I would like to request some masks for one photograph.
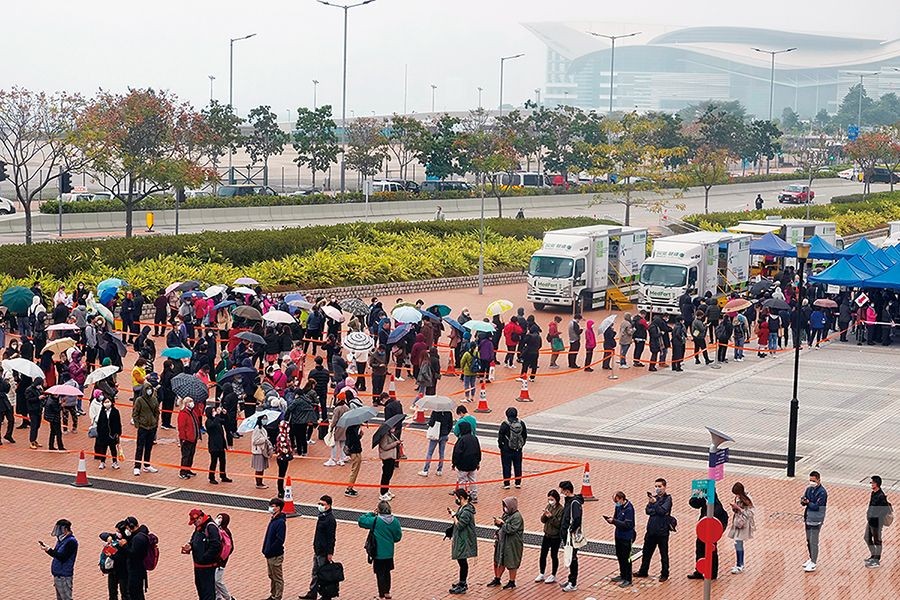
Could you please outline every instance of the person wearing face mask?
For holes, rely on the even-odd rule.
[[[43,446],[37,442],[42,418],[44,405],[46,396],[43,392],[44,380],[38,376],[25,391],[25,398],[30,428],[30,445],[31,449],[36,449]]]
[[[632,576],[642,578],[648,577],[650,563],[655,549],[659,548],[661,567],[660,582],[667,581],[669,574],[669,559],[668,546],[671,527],[672,497],[666,493],[666,479],[658,478],[654,484],[654,492],[647,492],[648,502],[645,508],[645,513],[649,516],[643,546],[643,555],[639,571]]]
[[[547,504],[540,518],[543,525],[543,534],[539,562],[540,574],[535,578],[535,582],[555,583],[559,564],[559,558],[558,554],[561,541],[560,531],[563,509],[558,491],[554,490],[549,490]],[[547,557],[549,553],[552,567],[552,573],[546,576]]]
[[[219,513],[214,520],[219,529],[220,536],[223,544],[223,551],[221,555],[215,575],[215,586],[216,600],[234,600],[228,589],[224,581],[224,571],[230,557],[234,551],[234,546],[233,535],[229,528],[230,520],[230,515],[227,513]]]
[[[455,503],[459,508],[454,512],[449,506],[447,510],[452,520],[452,533],[448,529],[448,534],[451,538],[451,558],[457,561],[459,568],[459,581],[450,588],[449,593],[455,595],[466,594],[468,589],[467,583],[469,568],[468,559],[477,557],[478,553],[477,538],[475,518],[475,508],[471,501],[470,495],[464,488],[456,488],[453,493],[455,497]]]
[[[319,583],[318,574],[320,569],[324,564],[333,562],[333,557],[336,540],[336,521],[332,509],[333,501],[329,495],[322,495],[317,503],[318,514],[313,543],[314,556],[309,590],[305,595],[300,597],[301,600],[314,600],[318,597]]]
[[[178,436],[181,449],[181,459],[179,477],[184,480],[197,475],[191,470],[197,445],[201,438],[200,421],[194,409],[196,403],[190,398],[185,398],[178,414],[177,423]]]
[[[375,555],[371,559],[376,578],[379,600],[387,600],[391,599],[391,572],[394,568],[395,544],[402,539],[402,531],[400,522],[392,513],[390,504],[386,501],[379,501],[375,511],[361,515],[358,519],[358,526],[364,529],[371,530],[376,541]]]
[[[114,532],[103,532],[98,537],[105,542],[104,555],[108,556],[111,551],[112,567],[104,569],[101,565],[101,570],[107,577],[108,600],[129,600],[127,587],[128,575],[127,554],[129,549],[125,534],[126,524],[124,520],[117,523]]]
[[[9,395],[11,391],[11,376],[8,380],[6,375],[12,375],[9,373],[3,373],[0,367],[0,427],[1,429],[4,418],[7,422],[6,432],[3,438],[11,443],[16,443],[12,435],[15,424],[13,406],[10,400]]]
[[[560,525],[561,541],[564,544],[568,543],[569,538],[581,533],[583,514],[583,505],[584,499],[582,495],[574,493],[574,484],[568,480],[560,481],[558,488],[564,499],[563,511]],[[566,582],[560,584],[563,592],[577,591],[578,565],[577,548],[572,547],[572,557]]]
[[[511,497],[502,500],[502,518],[494,517],[492,522],[497,529],[495,533],[494,558],[494,578],[485,587],[497,587],[501,585],[501,577],[505,569],[509,571],[509,580],[502,589],[515,589],[517,571],[521,563],[523,550],[524,521],[518,510],[518,502],[516,498]]]
[[[160,408],[156,391],[148,379],[143,384],[133,406],[132,413],[132,421],[137,430],[137,434],[133,472],[134,476],[140,476],[141,471],[155,473],[159,470],[150,464],[151,454],[156,436],[160,413]]]
[[[620,571],[619,576],[613,578],[612,582],[618,582],[620,588],[632,586],[631,548],[636,538],[635,521],[635,512],[632,503],[628,501],[624,492],[619,491],[614,494],[615,511],[613,517],[603,516],[607,523],[615,526],[615,532],[614,536],[616,555]]]
[[[812,572],[816,569],[818,558],[820,532],[826,516],[827,492],[821,484],[820,472],[812,471],[809,476],[809,484],[800,500],[801,505],[804,506],[804,520],[809,559],[803,566],[804,572]]]
[[[94,397],[101,402],[101,408],[95,419],[96,434],[94,449],[95,458],[99,461],[98,469],[105,469],[107,453],[112,456],[112,469],[119,469],[118,456],[118,446],[122,430],[121,416],[112,399],[106,398],[100,392],[94,392],[100,395]]]
[[[870,479],[872,489],[866,515],[867,523],[865,535],[865,540],[871,556],[863,562],[866,568],[879,568],[882,552],[882,530],[884,526],[891,524],[885,520],[892,517],[892,508],[882,488],[882,477],[873,474]]]
[[[228,478],[226,468],[226,447],[232,441],[225,424],[227,419],[225,408],[208,406],[206,410],[206,418],[207,445],[210,456],[210,465],[208,471],[209,483],[218,484],[216,477],[216,469],[217,465],[222,483],[231,483],[232,479]]]
[[[216,570],[219,564],[222,546],[222,540],[219,528],[213,520],[201,510],[195,508],[190,511],[188,524],[194,527],[190,541],[181,547],[181,553],[192,556],[194,571],[194,580],[199,600],[216,600]]]
[[[268,600],[282,600],[284,587],[283,569],[284,547],[286,536],[286,517],[283,512],[284,502],[281,498],[272,498],[269,503],[268,510],[271,516],[266,531],[262,548],[262,552],[267,562],[267,571],[270,582],[270,594]]]
[[[128,587],[128,600],[145,600],[145,591],[147,584],[148,572],[144,561],[151,550],[150,532],[146,525],[140,524],[135,516],[125,518],[126,527],[124,531],[127,542],[130,546],[130,550],[127,555]]]
[[[251,435],[251,467],[254,471],[256,476],[256,489],[265,489],[268,487],[263,481],[263,474],[268,467],[269,459],[273,453],[273,445],[266,430],[267,420],[263,415],[257,419],[256,425]]]
[[[72,600],[73,580],[74,565],[77,557],[78,543],[72,532],[72,525],[70,521],[65,519],[61,519],[56,522],[52,534],[57,540],[53,548],[48,547],[42,540],[37,543],[53,559],[51,563],[51,573],[53,577],[57,600]]]

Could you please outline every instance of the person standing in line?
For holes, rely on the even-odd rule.
[[[498,445],[500,452],[504,482],[502,488],[506,490],[510,489],[510,476],[515,472],[515,487],[520,490],[522,471],[523,449],[527,441],[527,430],[524,422],[518,418],[518,410],[514,407],[508,407],[505,412],[506,419],[501,425],[498,432]]]
[[[732,337],[733,333],[733,329],[732,320],[725,315],[716,327],[715,335],[717,344],[717,362],[721,364],[728,362],[727,356],[728,348],[728,344]]]
[[[11,390],[11,379],[7,378],[0,367],[0,429],[2,429],[2,425],[4,418],[7,422],[6,433],[2,438],[11,443],[16,443],[12,435],[15,425],[15,417],[12,403],[9,397]],[[1,446],[3,441],[0,441]]]
[[[557,490],[553,489],[548,492],[547,504],[540,518],[543,528],[543,532],[539,563],[539,573],[534,582],[555,583],[559,565],[560,529],[563,509],[560,499],[560,495]],[[547,559],[549,553],[551,561],[552,572],[547,575]]]
[[[375,350],[369,354],[368,361],[372,374],[372,398],[378,398],[384,390],[384,386],[387,375],[388,356],[386,346],[379,344]]]
[[[503,335],[506,346],[506,352],[503,365],[507,368],[511,368],[514,366],[516,357],[516,350],[521,338],[524,334],[523,327],[519,324],[517,316],[513,316],[503,328]]]
[[[159,423],[160,411],[156,391],[148,379],[143,384],[134,402],[132,413],[132,420],[137,430],[137,438],[135,451],[133,476],[140,476],[141,472],[157,473],[158,469],[150,464],[151,454],[156,437],[157,428]]]
[[[400,521],[392,515],[390,503],[380,500],[374,512],[362,514],[358,519],[358,526],[363,529],[372,530],[376,544],[375,555],[370,558],[376,578],[379,600],[391,600],[391,572],[394,568],[395,544],[402,539],[402,531]]]
[[[518,510],[518,500],[512,496],[502,500],[502,518],[493,517],[493,525],[498,528],[495,534],[494,557],[494,578],[485,587],[499,587],[504,569],[509,571],[509,580],[501,589],[515,589],[517,572],[522,560],[524,545],[523,539],[524,533],[524,520]]]
[[[734,352],[734,358],[736,362],[742,362],[744,359],[744,347],[749,335],[749,322],[743,312],[738,312],[732,320],[735,347]]]
[[[527,370],[531,370],[529,381],[534,383],[536,376],[536,372],[538,368],[538,363],[539,355],[542,344],[539,327],[535,324],[530,325],[526,334],[521,338],[520,345],[521,350],[520,355],[522,366],[519,381],[525,381]]]
[[[146,525],[139,523],[136,517],[130,516],[125,519],[126,528],[124,532],[130,549],[127,553],[128,591],[129,600],[145,600],[145,590],[147,585],[148,573],[145,561],[151,549],[150,532]]]
[[[25,390],[25,398],[28,416],[28,422],[30,429],[30,449],[36,449],[43,446],[38,441],[38,436],[43,414],[44,403],[46,396],[43,392],[44,379],[37,376]]]
[[[201,510],[195,508],[190,511],[188,524],[194,527],[190,541],[182,546],[180,553],[193,556],[194,580],[199,600],[216,600],[216,571],[221,560],[222,541],[219,528],[213,520]]]
[[[882,478],[874,474],[871,478],[871,486],[872,490],[867,510],[867,523],[865,535],[865,540],[871,556],[864,563],[867,568],[879,568],[882,552],[882,530],[885,525],[885,520],[893,510],[882,489]]]
[[[632,586],[631,549],[636,538],[635,519],[635,512],[632,503],[628,501],[624,492],[619,491],[614,494],[614,513],[612,517],[604,515],[604,520],[608,523],[615,526],[614,540],[615,550],[620,572],[618,576],[614,577],[611,581],[618,583],[621,588]]]
[[[633,358],[633,367],[642,367],[646,366],[641,361],[642,356],[647,339],[649,325],[646,319],[647,311],[639,311],[641,312],[632,319],[632,323],[634,327],[633,341],[634,345]]]
[[[56,450],[65,451],[63,443],[61,421],[61,415],[62,409],[60,397],[57,395],[47,395],[44,408],[44,419],[49,423],[50,427],[48,442],[48,449],[52,451]]]
[[[568,367],[571,369],[579,369],[577,362],[577,358],[581,345],[581,336],[583,329],[580,324],[582,317],[581,313],[576,313],[568,326],[568,339],[569,343],[568,356]]]
[[[388,431],[381,438],[378,443],[379,457],[382,462],[382,470],[380,482],[380,500],[391,501],[394,496],[390,491],[389,486],[399,459],[399,451],[401,444],[392,431]]]
[[[778,348],[779,342],[779,328],[782,327],[781,319],[773,313],[770,313],[767,321],[769,334],[768,343],[768,350],[774,354]],[[799,313],[796,309],[792,318],[798,318]]]
[[[181,459],[179,477],[181,479],[188,479],[196,475],[191,469],[193,462],[197,445],[201,437],[201,429],[199,419],[194,409],[194,401],[189,398],[183,402],[182,407],[178,414],[177,423],[179,441],[181,448]]]
[[[318,502],[318,514],[313,543],[314,556],[309,591],[299,600],[316,600],[318,593],[318,572],[321,566],[327,563],[333,562],[333,557],[336,540],[336,520],[332,511],[333,500],[329,495],[322,495]]]
[[[610,325],[603,333],[603,349],[604,351],[602,369],[605,370],[612,370],[612,362],[615,349],[617,345],[616,338],[616,332],[614,326]]]
[[[458,439],[453,448],[452,457],[452,467],[457,471],[457,489],[465,489],[472,503],[477,503],[477,472],[480,467],[482,456],[479,439],[474,435],[474,429],[470,422],[461,418],[457,424],[459,433]]]
[[[273,452],[273,444],[269,438],[266,428],[267,420],[265,416],[261,416],[257,418],[256,427],[253,428],[251,436],[251,469],[255,472],[256,486],[257,489],[267,489],[268,487],[263,480],[264,471],[268,468],[269,460]]]
[[[683,360],[685,355],[687,336],[687,330],[684,324],[683,316],[677,314],[674,318],[674,324],[672,334],[672,357],[671,370],[678,372],[683,371]]]
[[[42,541],[37,542],[42,550],[52,557],[51,566],[51,574],[54,580],[54,586],[57,600],[73,600],[73,587],[74,565],[76,561],[78,549],[78,542],[72,532],[72,523],[66,519],[61,519],[56,522],[52,534],[57,540],[52,549]]]
[[[105,543],[104,554],[111,552],[112,565],[107,561],[101,568],[101,572],[107,575],[108,600],[119,600],[120,595],[123,600],[129,600],[127,587],[128,575],[127,554],[128,550],[124,532],[126,525],[124,520],[118,522],[115,527],[116,532],[103,532],[98,537]]]
[[[445,450],[453,424],[453,417],[451,411],[432,411],[426,427],[431,428],[436,424],[440,425],[437,439],[428,439],[428,445],[426,453],[426,460],[422,470],[417,474],[426,478],[429,474],[432,457],[436,448],[438,449],[439,457],[438,467],[436,473],[437,476],[442,476],[443,472],[444,462]]]
[[[585,350],[584,371],[589,372],[593,372],[594,369],[591,366],[594,350],[597,345],[596,334],[594,330],[594,321],[590,319],[587,319],[584,331],[585,341]]]
[[[554,369],[560,368],[557,362],[560,354],[564,348],[564,344],[559,329],[559,325],[562,321],[562,316],[556,315],[548,326],[547,340],[550,344],[552,352],[549,368]]]
[[[755,529],[754,508],[752,500],[741,482],[736,482],[731,489],[735,497],[731,505],[733,516],[731,520],[731,527],[728,533],[728,537],[734,540],[736,559],[736,564],[731,570],[732,575],[743,573],[745,566],[745,553],[744,542],[751,539]]]
[[[352,425],[346,428],[346,435],[345,444],[346,450],[350,458],[350,476],[348,480],[348,486],[344,493],[346,497],[357,497],[359,492],[353,489],[361,467],[362,459],[362,431],[360,425]]]
[[[224,581],[224,571],[231,555],[234,551],[234,544],[233,535],[229,528],[230,520],[230,515],[227,513],[219,513],[214,520],[219,529],[220,536],[225,549],[216,569],[215,578],[215,586],[216,600],[233,600],[233,599]]]
[[[226,484],[233,481],[226,475],[226,448],[231,437],[226,428],[226,409],[221,406],[217,407],[207,406],[206,411],[206,418],[207,444],[210,457],[210,463],[208,477],[209,483],[217,485],[216,475],[217,465],[221,481]]]
[[[728,530],[728,523],[729,519],[728,514],[724,507],[718,494],[716,494],[714,500],[713,516],[722,523],[723,531]],[[698,521],[706,517],[707,509],[707,498],[705,495],[697,494],[690,497],[689,502],[690,507],[699,510]],[[711,576],[711,580],[716,580],[718,576],[719,561],[718,546],[717,542],[713,547],[712,555]],[[695,541],[695,559],[698,560],[706,555],[706,544],[698,538]],[[697,570],[695,565],[694,572],[686,577],[695,581],[704,579],[704,575]]]
[[[564,505],[560,525],[561,543],[564,545],[568,544],[571,537],[581,532],[583,513],[583,505],[584,499],[582,495],[574,493],[574,487],[571,481],[565,480],[559,483],[559,490],[564,499]],[[567,580],[560,584],[563,592],[572,592],[577,590],[578,566],[577,549],[573,547]]]
[[[842,301],[839,307],[838,312],[837,324],[840,335],[839,339],[842,343],[848,341],[847,333],[853,320],[853,316],[850,304],[850,300],[849,296],[845,296]]]
[[[666,493],[666,479],[658,478],[654,484],[655,492],[647,492],[648,500],[645,511],[649,518],[643,544],[643,554],[641,564],[638,572],[634,573],[634,577],[645,578],[649,576],[649,568],[655,549],[659,548],[661,568],[660,582],[665,582],[669,575],[669,558],[668,547],[671,523],[672,497]]]
[[[702,353],[706,366],[714,363],[709,358],[706,341],[707,326],[705,320],[705,313],[698,309],[692,322],[691,327],[691,333],[694,344],[694,352],[695,364],[700,364],[700,354]]]
[[[457,561],[459,568],[459,579],[449,590],[449,594],[454,595],[466,594],[468,590],[467,582],[469,569],[468,559],[477,557],[478,551],[475,517],[475,508],[471,500],[469,492],[462,488],[458,488],[452,492],[457,507],[456,512],[448,506],[447,511],[453,521],[450,534],[451,540],[451,559]]]
[[[262,548],[262,552],[267,562],[267,572],[270,583],[270,592],[268,600],[282,600],[284,588],[283,565],[285,551],[284,546],[286,538],[286,517],[283,512],[284,502],[281,498],[273,498],[269,501],[268,510],[271,517],[267,527]]]
[[[710,343],[716,343],[716,330],[722,318],[722,313],[717,301],[712,296],[711,292],[707,292],[705,300],[706,304],[706,312],[705,312],[708,325],[708,329],[710,338]]]
[[[812,471],[809,476],[809,484],[800,500],[801,505],[804,506],[804,520],[809,559],[803,566],[804,572],[812,572],[816,570],[818,558],[820,532],[826,516],[827,500],[827,491],[821,484],[820,472]]]
[[[279,423],[279,431],[274,444],[274,454],[278,469],[278,476],[277,483],[278,497],[283,499],[285,494],[284,480],[287,473],[290,462],[294,457],[294,449],[291,442],[290,425],[287,421],[283,420]]]

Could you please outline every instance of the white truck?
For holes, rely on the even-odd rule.
[[[590,226],[550,231],[545,233],[542,247],[533,254],[529,265],[527,298],[538,311],[548,305],[571,306],[577,304],[582,310],[603,308],[609,293],[624,301],[635,300],[637,291],[637,276],[646,257],[647,229],[612,225],[594,225]]]
[[[713,232],[701,231],[659,238],[654,241],[651,256],[645,260],[640,272],[638,308],[653,313],[680,314],[679,298],[686,292],[693,296],[704,296],[708,291],[716,298],[725,297],[734,291],[742,291],[748,287],[750,272],[750,235],[726,232]]]
[[[728,228],[728,232],[739,233],[748,233],[758,237],[770,232],[793,245],[817,235],[829,243],[843,249],[843,239],[836,235],[836,224],[832,222],[799,219],[769,218],[762,220],[753,220],[741,221],[736,225]]]

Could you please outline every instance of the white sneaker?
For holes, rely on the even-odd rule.
[[[396,380],[395,381],[399,382],[403,382],[406,380],[402,377],[398,377],[394,379]]]
[[[811,572],[815,571],[817,564],[811,562],[805,566],[804,569],[805,572]]]
[[[380,495],[379,498],[382,501],[387,501],[391,500],[391,498],[389,494],[382,494],[384,495]]]
[[[133,471],[133,475],[136,476],[140,476],[141,472],[142,471],[138,468],[135,468]]]
[[[339,460],[337,463],[338,466],[343,466],[345,465],[345,461],[343,460]]]
[[[561,591],[566,592],[572,592],[577,590],[577,586],[573,585],[569,582],[567,582],[566,585],[561,588]]]
[[[323,465],[327,467],[335,466],[338,464],[332,459],[328,459]]]
[[[395,494],[389,491],[386,495],[387,495],[389,500],[391,500],[395,498]]]
[[[343,455],[339,462],[343,465],[345,463],[350,461],[351,459],[349,456]]]
[[[153,473],[157,473],[158,469],[152,466],[147,465],[149,466],[144,466],[143,470],[144,472]]]
[[[316,444],[316,440],[312,438],[307,441],[308,445],[314,445]]]
[[[805,569],[812,564],[813,564],[811,560],[807,560],[802,566],[803,569]]]
[[[120,469],[120,466],[118,462],[113,462],[112,465],[112,469],[116,470]]]
[[[734,566],[731,570],[731,574],[739,574],[743,572],[745,567],[741,566]]]
[[[551,584],[556,582],[556,578],[552,574],[548,576],[547,576],[544,581],[548,584]]]
[[[439,477],[443,475],[442,469],[438,469],[435,474],[435,475]]]
[[[419,472],[416,474],[423,477],[428,477],[429,474],[428,471],[424,470]]]
[[[622,369],[627,369],[631,368],[630,365],[626,364],[624,365],[620,365],[619,368]]]
[[[106,466],[104,462],[100,462],[98,466],[98,469],[102,470],[105,469]]]
[[[534,580],[536,582],[541,582],[545,580],[545,576],[542,574],[538,574]]]

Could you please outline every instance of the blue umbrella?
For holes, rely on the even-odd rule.
[[[432,320],[440,322],[441,320],[441,316],[428,311],[419,309],[419,310],[423,316]]]
[[[99,290],[99,299],[101,304],[107,304],[117,295],[118,291],[118,287],[107,287]]]
[[[467,330],[456,320],[450,317],[444,317],[443,320],[456,330],[462,333],[466,333]]]
[[[238,433],[249,433],[256,427],[258,419],[262,417],[266,418],[266,424],[269,425],[280,419],[282,415],[279,411],[271,410],[262,410],[244,419],[238,427]]]
[[[221,310],[221,309],[237,305],[237,302],[232,300],[226,300],[214,305],[214,310]]]
[[[297,310],[302,308],[309,304],[311,308],[311,303],[308,302],[303,294],[297,292],[293,292],[285,295],[283,299],[288,306],[289,313],[293,315]]]
[[[127,285],[127,282],[121,279],[117,278],[107,278],[99,283],[97,286],[98,293],[99,292],[107,288],[119,288]]]
[[[408,323],[404,323],[397,326],[389,335],[387,340],[390,345],[397,342],[403,338],[413,329],[413,325]]]
[[[195,290],[185,292],[181,295],[181,299],[184,300],[205,299],[206,295],[201,291]]]
[[[191,358],[193,354],[191,350],[186,348],[180,347],[172,347],[164,349],[161,353],[161,357],[171,358],[179,360],[184,359]]]
[[[258,372],[254,369],[250,367],[239,367],[230,370],[226,372],[220,377],[218,379],[219,382],[223,382],[229,379],[239,375],[256,375]]]

